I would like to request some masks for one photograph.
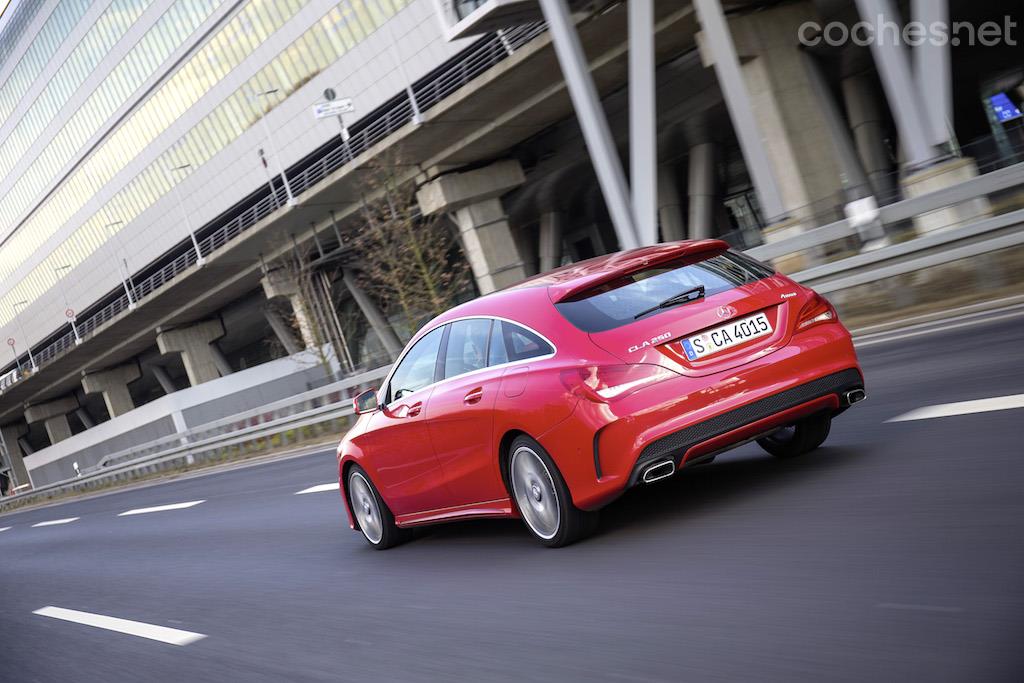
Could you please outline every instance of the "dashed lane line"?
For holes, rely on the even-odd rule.
[[[1024,408],[1024,394],[1011,395],[975,400],[933,405],[919,408],[890,419],[886,422],[898,422],[938,418],[1011,409]]]
[[[135,621],[52,606],[47,606],[34,611],[33,614],[71,622],[166,643],[178,646],[185,646],[208,636],[203,634]]]
[[[11,529],[13,527],[7,526],[5,527],[0,527],[0,532],[6,531]]]
[[[119,513],[118,516],[127,516],[177,510],[190,508],[205,502],[205,500],[197,500],[193,501],[134,509]]]
[[[40,522],[30,525],[33,527],[44,527],[48,526],[61,525],[69,523],[76,521],[80,519],[80,517],[70,517],[61,519],[51,520]]]
[[[339,482],[333,482],[312,486],[294,493],[297,495],[339,490]]]
[[[960,607],[936,605],[913,604],[901,603],[880,603],[874,606],[880,609],[902,610],[911,611],[941,612],[952,613],[958,613],[964,611]]]

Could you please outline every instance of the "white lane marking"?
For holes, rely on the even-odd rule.
[[[881,609],[907,610],[916,611],[944,612],[953,613],[964,611],[959,607],[897,603],[880,603],[874,606]]]
[[[859,348],[932,334],[939,332],[944,332],[959,328],[970,327],[1016,318],[1023,314],[1019,311],[1014,311],[1009,313],[960,322],[937,321],[894,330],[887,332],[880,332],[861,336],[855,335],[853,339],[855,347]]]
[[[206,637],[206,635],[152,624],[74,610],[51,606],[34,610],[33,614],[39,615],[95,627],[179,646],[187,645]]]
[[[1019,408],[1024,408],[1024,394],[1018,394],[999,397],[927,406],[919,408],[890,419],[886,422],[897,422],[928,419],[1003,410]]]
[[[0,532],[6,531],[11,529],[13,527],[8,526],[6,527],[0,527]]]
[[[312,486],[303,490],[296,492],[295,495],[339,490],[339,482],[333,482],[329,483]]]
[[[118,514],[118,516],[126,516],[182,509],[187,509],[205,502],[205,500],[196,500],[187,502],[135,509],[129,510]]]
[[[70,523],[76,521],[80,519],[79,517],[71,517],[67,518],[45,521],[36,523],[31,526],[34,527],[43,527],[47,526],[60,525]]]

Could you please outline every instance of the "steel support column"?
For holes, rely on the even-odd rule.
[[[869,43],[889,103],[889,107],[898,128],[901,145],[905,154],[907,165],[912,169],[918,169],[929,165],[938,156],[931,143],[931,119],[919,94],[919,90],[911,72],[909,61],[903,46],[881,34]],[[868,22],[894,22],[897,16],[890,0],[855,0],[861,18]]]
[[[599,100],[582,47],[565,0],[539,0],[554,46],[555,50],[604,198],[621,250],[639,247],[639,239],[634,223],[627,186],[620,161],[613,141],[606,117]]]
[[[748,91],[740,69],[739,59],[719,0],[693,0],[704,35],[709,53],[713,56],[715,73],[720,86],[743,153],[744,158],[765,217],[771,222],[784,217],[786,212],[776,176],[763,143]]]
[[[810,86],[815,93],[817,102],[828,131],[840,168],[840,179],[847,201],[863,198],[872,195],[872,190],[851,138],[849,129],[841,113],[832,91],[828,84],[817,56],[807,50],[801,50],[801,57],[808,75]]]
[[[346,268],[343,272],[343,281],[361,311],[380,340],[385,350],[392,360],[396,360],[402,351],[402,345],[390,324],[375,303],[357,282],[354,273]]]
[[[629,103],[630,151],[630,182],[634,222],[638,240],[643,246],[658,243],[657,197],[657,138],[654,42],[654,19],[653,0],[630,0],[628,5]]]
[[[706,142],[692,146],[689,153],[688,182],[689,214],[688,219],[688,235],[690,239],[707,239],[713,235],[713,225],[717,190],[716,175],[716,160],[717,154],[716,143]]]
[[[924,112],[930,119],[931,144],[938,146],[950,142],[953,135],[953,110],[950,51],[949,41],[926,40],[912,48],[914,66],[913,75],[917,82],[924,107]],[[949,24],[948,0],[911,0],[911,15],[913,20],[927,27],[937,23]]]

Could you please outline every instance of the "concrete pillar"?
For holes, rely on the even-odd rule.
[[[128,389],[128,384],[140,378],[141,371],[137,363],[129,363],[98,372],[83,373],[82,382],[83,389],[86,394],[102,394],[109,416],[113,418],[124,414],[132,410],[136,407]]]
[[[51,445],[58,443],[71,437],[72,433],[67,415],[76,410],[79,406],[77,399],[73,396],[68,396],[52,401],[26,406],[24,417],[29,424],[43,422]]]
[[[81,407],[74,411],[79,420],[86,429],[91,429],[96,425],[95,421],[84,407]]]
[[[442,212],[452,212],[458,227],[462,245],[481,293],[486,294],[524,279],[526,272],[504,209],[499,197],[525,182],[525,176],[518,162],[514,160],[506,160],[475,170],[444,175],[423,185],[416,194],[422,212],[426,215]]]
[[[713,228],[717,187],[717,178],[716,169],[717,151],[715,143],[705,142],[692,146],[689,153],[688,187],[689,209],[689,239],[705,239],[713,236]]]
[[[383,347],[393,361],[398,359],[402,349],[402,345],[390,324],[372,299],[359,284],[353,272],[346,268],[343,272],[343,282],[362,313],[381,342]]]
[[[167,395],[177,391],[177,388],[164,367],[155,365],[150,368],[154,376],[161,388]]]
[[[541,214],[540,218],[538,252],[540,265],[539,269],[541,273],[545,273],[556,268],[560,265],[562,257],[562,239],[565,214],[559,211],[548,211]]]
[[[886,130],[886,120],[878,92],[870,78],[864,72],[845,76],[841,82],[841,86],[848,123],[853,134],[857,152],[875,196],[885,203],[895,198],[898,190],[893,174],[892,161],[885,142]]]
[[[299,333],[305,348],[313,348],[319,345],[313,321],[300,285],[294,274],[282,269],[277,269],[268,272],[261,281],[267,299],[282,298],[288,299],[291,305],[296,327]]]
[[[819,57],[806,49],[801,51],[811,90],[816,94],[815,101],[826,125],[840,172],[840,181],[847,202],[867,197],[873,194],[864,169],[857,154],[846,122],[843,118],[828,81]]]
[[[293,355],[301,351],[301,349],[294,336],[291,329],[276,311],[266,306],[263,311],[265,317],[272,330],[285,349],[288,355]]]
[[[191,387],[210,381],[230,372],[219,350],[213,347],[214,342],[225,334],[222,322],[218,319],[212,319],[185,327],[166,330],[157,328],[157,344],[161,354],[180,353]]]
[[[662,241],[677,241],[686,239],[686,226],[683,216],[683,209],[679,189],[679,179],[675,166],[671,164],[661,164],[658,169],[658,216]]]
[[[16,423],[0,426],[0,437],[6,457],[6,461],[12,481],[12,487],[31,483],[28,473],[23,461],[23,452],[20,441],[26,430],[24,425]],[[24,454],[31,454],[30,450]]]
[[[816,101],[816,92],[805,68],[798,40],[801,24],[818,17],[813,1],[779,3],[760,12],[730,15],[728,26],[739,64],[738,69],[749,110],[736,112],[736,85],[727,86],[720,69],[721,50],[716,51],[707,26],[704,32],[709,34],[699,40],[704,63],[715,67],[765,219],[773,223],[785,217],[798,224],[816,219],[827,220],[833,217],[815,215],[824,206],[832,207],[841,189],[841,167],[832,144],[829,125]],[[768,197],[761,186],[768,182],[777,188],[778,198]],[[755,149],[763,153],[771,172],[761,169]],[[717,0],[697,0],[695,7],[712,4],[720,9]]]

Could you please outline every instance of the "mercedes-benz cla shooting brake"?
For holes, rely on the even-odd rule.
[[[593,529],[596,512],[630,488],[668,478],[684,467],[709,461],[724,450],[754,440],[773,456],[786,459],[816,449],[827,437],[832,419],[865,396],[863,379],[850,337],[828,300],[715,239],[656,245],[572,264],[454,308],[425,325],[404,350],[379,390],[363,392],[354,400],[358,420],[338,446],[340,487],[350,522],[377,549],[401,542],[410,527],[465,518],[520,517],[535,537],[548,546],[566,545]]]

